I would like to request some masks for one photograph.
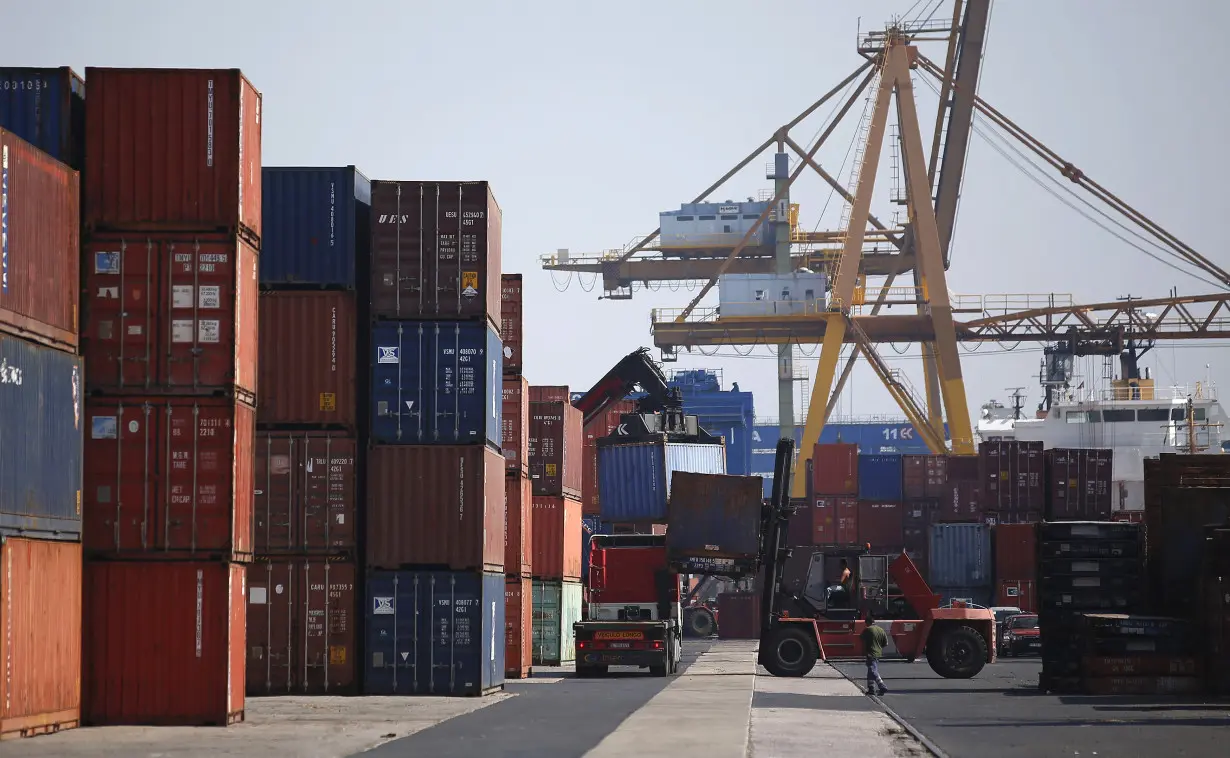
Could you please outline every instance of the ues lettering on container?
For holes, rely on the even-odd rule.
[[[411,695],[480,696],[503,688],[506,667],[505,576],[501,573],[407,571],[373,571],[367,578],[366,634],[364,692],[370,695]]]
[[[357,441],[352,436],[324,431],[261,431],[256,432],[254,545],[257,553],[333,553],[352,551],[356,545]]]
[[[0,67],[0,128],[11,132],[56,160],[78,171],[82,170],[85,120],[85,81],[69,67],[50,68]]]
[[[0,330],[75,353],[79,344],[78,306],[80,255],[79,216],[79,181],[77,173],[7,131],[0,129],[0,306]],[[0,103],[5,94],[0,89]]]
[[[502,274],[501,309],[501,324],[500,333],[503,344],[504,359],[503,368],[505,374],[518,376],[522,373],[523,317],[523,278],[521,274]]]
[[[494,324],[500,323],[502,290],[501,273],[501,211],[486,181],[464,182],[372,181],[371,285],[372,314],[383,319],[488,319]]]
[[[598,440],[598,465],[601,520],[622,523],[663,523],[667,521],[670,486],[675,471],[718,474],[725,474],[725,446],[720,444],[686,443],[667,442],[662,438],[646,441],[625,442],[613,436]]]
[[[85,404],[84,541],[87,554],[119,554],[126,558],[196,557],[209,554],[234,560],[247,559],[253,552],[252,534],[255,448],[255,409],[229,398],[165,397],[93,397]]]
[[[483,322],[384,321],[375,323],[372,332],[372,438],[380,444],[462,444],[487,442],[497,447],[501,446],[502,358],[499,336],[491,325]]]
[[[371,196],[370,181],[353,166],[339,167],[266,167],[262,169],[262,229],[260,259],[260,281],[263,286],[313,286],[354,290],[358,279],[358,272],[368,255]]]
[[[248,594],[246,637],[246,694],[251,695],[340,695],[352,693],[355,687],[357,602],[355,563],[341,559],[261,557],[247,567]]]
[[[511,474],[506,477],[505,492],[506,504],[505,549],[504,566],[507,574],[529,576],[532,570],[534,509],[531,480],[523,474]]]
[[[567,497],[533,496],[531,573],[535,578],[574,581],[579,580],[582,571],[581,506],[579,501]]]
[[[137,235],[93,236],[87,245],[84,300],[86,331],[83,336],[87,386],[101,392],[175,392],[196,394],[232,390],[240,397],[252,403],[256,395],[259,330],[257,256],[255,248],[229,235],[202,236],[149,234]]]
[[[529,474],[529,440],[530,426],[529,383],[523,376],[507,376],[503,378],[501,423],[502,429],[502,439],[501,446],[507,462],[508,473]]]
[[[533,626],[532,591],[532,579],[528,576],[516,577],[510,576],[505,579],[505,678],[522,678],[530,676],[532,663],[532,646],[531,642]]]
[[[531,401],[529,405],[530,416],[528,442],[529,469],[535,494],[580,498],[583,482],[582,431],[582,413],[567,402],[553,402]]]
[[[81,358],[73,355],[0,333],[0,532],[49,539],[80,540],[82,528],[83,403]]]
[[[259,296],[260,330],[258,422],[264,425],[308,424],[353,429],[357,422],[355,337],[357,333],[356,302],[351,292],[266,291]]]
[[[84,199],[86,228],[91,232],[109,229],[238,233],[255,244],[261,236],[261,95],[238,70],[89,68],[85,77],[88,82]]]

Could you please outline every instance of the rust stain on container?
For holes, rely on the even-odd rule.
[[[248,566],[246,668],[247,694],[251,696],[268,695],[351,695],[356,685],[356,569],[353,560],[337,558],[262,558]]]
[[[258,424],[311,424],[353,429],[357,421],[356,384],[356,342],[358,337],[355,296],[352,292],[320,292],[277,291],[260,293],[260,331]]]
[[[507,476],[505,488],[506,507],[505,550],[504,566],[507,574],[514,575],[530,576],[532,569],[533,543],[533,500],[531,482],[527,475],[517,473],[511,473]]]
[[[501,296],[501,323],[500,334],[503,345],[504,356],[503,361],[503,373],[506,375],[521,376],[523,364],[522,354],[523,348],[523,274],[503,274]]]
[[[532,544],[533,548],[532,575],[535,579],[574,581],[579,581],[582,567],[581,506],[580,501],[570,498],[546,496],[533,496]]]
[[[133,69],[86,68],[87,96],[84,200],[86,229],[210,230],[242,234],[258,241],[261,228],[261,96],[238,69]]]
[[[584,515],[600,515],[600,504],[598,481],[597,448],[596,440],[609,435],[617,428],[622,414],[635,412],[636,406],[635,401],[623,400],[613,404],[601,415],[591,421],[583,430],[583,455],[582,502]]]
[[[520,577],[506,576],[505,595],[505,678],[524,678],[531,675],[533,623],[532,590],[532,580],[528,575]]]
[[[905,498],[909,500],[922,499],[938,499],[944,496],[947,483],[947,456],[937,455],[908,454],[902,456],[903,480],[903,490]]]
[[[88,725],[221,726],[243,720],[245,684],[246,566],[237,563],[211,562],[98,561],[86,563],[84,574],[84,648],[82,722]]]
[[[255,509],[254,540],[257,553],[334,553],[354,550],[356,542],[357,442],[350,434],[306,431],[258,431],[256,437]]]
[[[80,718],[81,689],[82,601],[82,555],[80,543],[30,540],[0,536],[0,739],[30,736],[76,727]]]
[[[458,571],[475,570],[504,571],[504,492],[505,484],[504,457],[497,451],[482,445],[453,446],[433,445],[420,446],[390,445],[372,447],[369,452],[369,493],[367,501],[367,568],[393,570],[405,567],[440,567]]]
[[[80,256],[79,177],[77,173],[11,133],[0,128],[0,171],[3,175],[3,258],[0,267],[0,329],[24,338],[76,353],[79,341],[78,307]]]
[[[531,401],[529,407],[530,417],[528,447],[529,469],[535,495],[580,498],[583,486],[582,413],[568,402]]]
[[[508,472],[529,473],[529,413],[529,383],[523,376],[506,376],[503,380],[502,407],[502,448]]]
[[[812,485],[814,494],[820,496],[843,496],[856,497],[858,493],[858,446],[854,444],[835,443],[833,444],[817,444],[814,449],[812,463],[813,469]]]

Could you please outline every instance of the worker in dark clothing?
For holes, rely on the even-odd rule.
[[[888,643],[888,636],[883,629],[875,625],[875,620],[872,612],[868,610],[865,620],[866,627],[861,634],[861,640],[864,646],[867,678],[867,694],[885,695],[888,691],[878,671],[878,663],[883,653],[883,649]]]

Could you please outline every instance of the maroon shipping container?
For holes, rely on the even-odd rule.
[[[1112,511],[1112,471],[1113,449],[1077,449],[1055,448],[1045,451],[1046,483],[1046,512],[1048,520],[1080,520],[1101,521],[1110,519]]]
[[[943,498],[946,492],[948,455],[919,455],[911,454],[902,456],[903,476],[903,490],[906,500],[933,499]]]
[[[505,492],[505,502],[506,516],[504,565],[506,574],[511,575],[530,576],[532,569],[533,541],[533,499],[531,481],[524,473],[509,473],[506,479]]]
[[[550,385],[530,385],[530,402],[570,402],[570,390],[568,386]]]
[[[983,520],[983,490],[979,474],[979,459],[975,456],[948,456],[946,467],[947,480],[940,503],[939,521],[952,523],[977,522]]]
[[[247,569],[246,676],[246,695],[342,695],[352,693],[355,687],[357,602],[356,587],[357,576],[355,563],[347,558],[259,558]]]
[[[171,230],[239,233],[251,241],[258,241],[261,227],[261,95],[237,69],[126,69],[86,68],[89,93],[86,103],[86,137],[84,181],[85,222],[88,230]]]
[[[528,447],[529,469],[535,495],[571,497],[575,499],[581,497],[584,474],[582,452],[582,413],[567,402],[543,402],[531,401]]]
[[[259,384],[258,423],[270,425],[308,424],[353,430],[357,422],[356,381],[356,343],[358,335],[354,292],[334,292],[276,291],[261,293],[259,297]]]
[[[507,576],[506,580],[505,609],[505,677],[517,679],[529,677],[532,671],[533,633],[532,579],[528,576],[517,577]]]
[[[87,554],[117,555],[125,559],[163,559],[168,558],[246,560],[252,555],[255,443],[255,409],[231,398],[143,397],[89,397],[85,406],[87,435],[84,442],[83,541]]]
[[[87,725],[222,726],[244,719],[246,611],[246,566],[237,563],[205,562],[86,562],[84,571],[83,646],[82,722]]]
[[[859,522],[860,515],[859,502],[852,498],[816,497],[812,511],[812,545],[855,545],[861,541]]]
[[[816,444],[813,453],[813,493],[818,496],[843,496],[856,497],[858,493],[858,446],[854,444],[837,443],[833,444]]]
[[[371,187],[372,212],[371,227],[372,315],[394,319],[468,319],[485,317],[498,326],[501,314],[501,211],[486,181],[459,182],[373,181]]]
[[[350,552],[356,547],[357,461],[358,446],[354,437],[347,434],[323,431],[258,431],[256,447],[254,544],[258,554],[296,553],[305,554]]]
[[[389,445],[372,447],[368,454],[368,489],[366,523],[367,568],[394,570],[402,568],[436,566],[458,571],[504,571],[505,472],[503,455],[487,446]]]
[[[1027,525],[1040,523],[1043,519],[1043,513],[1039,511],[1019,512],[1004,512],[984,511],[982,520],[990,526],[1003,525]]]
[[[78,309],[80,254],[79,174],[9,132],[0,129],[0,168],[3,172],[3,259],[0,268],[0,330],[56,348],[76,352],[79,338]]]
[[[82,623],[82,553],[80,543],[55,540],[42,541],[0,536],[0,709],[0,740],[53,732],[78,726],[80,718]]]
[[[534,578],[548,580],[579,581],[582,568],[581,505],[578,500],[564,497],[534,496],[532,526],[532,574]]]
[[[871,501],[859,500],[858,505],[858,519],[857,530],[859,544],[871,543],[874,552],[878,554],[889,548],[900,549],[903,545],[903,527],[902,504],[895,502]]]
[[[523,336],[523,274],[503,274],[501,294],[501,324],[500,333],[503,346],[503,373],[507,375],[520,376],[523,368],[522,354]]]
[[[902,546],[924,578],[928,578],[929,564],[929,550],[930,546],[929,527],[940,515],[940,501],[918,500],[905,502],[902,509],[903,539]]]
[[[997,582],[996,604],[1005,607],[1017,607],[1027,613],[1036,613],[1038,609],[1036,580],[1024,580],[1004,579]]]
[[[613,404],[602,414],[591,421],[583,430],[583,452],[582,503],[584,515],[600,515],[600,502],[598,486],[597,453],[596,439],[607,436],[617,429],[622,414],[636,412],[636,402],[629,400],[621,400]]]
[[[1031,524],[999,524],[993,531],[995,562],[995,576],[997,580],[1032,580],[1037,578],[1037,528]]]
[[[502,449],[506,462],[506,468],[509,473],[522,473],[529,474],[529,385],[527,380],[520,376],[504,376],[503,381],[502,408]]]
[[[980,479],[983,485],[982,508],[989,511],[1004,512],[1014,511],[1019,512],[1042,511],[1045,504],[1045,490],[1044,486],[1045,462],[1042,442],[1009,440],[1011,441],[982,442],[979,446],[979,465]]]
[[[259,332],[257,251],[233,236],[118,235],[93,237],[86,245],[83,348],[87,387],[102,392],[181,392],[195,394],[234,389],[248,402],[255,402]]]
[[[717,597],[718,625],[718,637],[724,639],[759,639],[761,626],[760,611],[760,592],[721,592]]]

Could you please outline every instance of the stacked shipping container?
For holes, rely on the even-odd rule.
[[[530,386],[523,374],[523,278],[521,274],[503,274],[501,289],[501,335],[503,342],[503,382],[502,389],[501,444],[505,461],[505,509],[504,558],[505,586],[505,655],[504,674],[506,678],[523,678],[530,675],[532,666],[533,604],[532,576],[533,534],[533,495],[530,475]]]
[[[226,724],[244,718],[245,566],[252,556],[258,327],[257,270],[261,223],[261,96],[238,70],[89,69],[90,97],[86,105],[83,197],[85,232],[82,348],[86,381],[84,471],[85,627],[83,721],[100,724]],[[147,637],[156,627],[158,645]]]

